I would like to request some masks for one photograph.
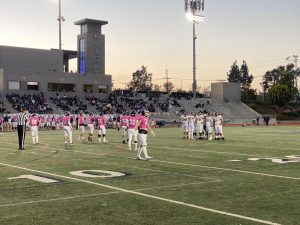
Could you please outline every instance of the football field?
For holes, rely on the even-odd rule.
[[[226,141],[187,140],[182,138],[181,128],[155,128],[156,138],[148,134],[148,153],[155,158],[148,161],[135,159],[136,151],[128,151],[127,145],[122,144],[121,132],[116,130],[107,130],[108,143],[97,143],[96,131],[94,135],[95,143],[77,142],[78,131],[73,132],[74,146],[64,147],[63,131],[39,131],[40,145],[31,145],[30,131],[26,133],[25,151],[19,153],[16,132],[0,133],[0,225],[136,225],[227,225],[274,224],[295,225],[300,224],[300,127],[257,127],[252,127],[223,127]]]

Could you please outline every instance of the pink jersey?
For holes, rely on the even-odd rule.
[[[124,127],[122,126],[127,127],[128,125],[128,116],[124,115],[120,116],[120,118],[121,126]]]
[[[98,126],[103,125],[105,126],[106,124],[105,125],[105,120],[104,116],[99,116],[97,119],[98,122]]]
[[[70,126],[70,117],[68,116],[64,116],[63,119],[63,126]]]
[[[92,116],[88,116],[88,124],[93,124],[94,122],[94,117]]]
[[[148,118],[144,116],[139,116],[138,119],[140,122],[139,129],[147,130],[148,126]]]
[[[84,125],[84,116],[80,115],[82,116],[78,116],[78,121],[79,125]]]
[[[35,116],[31,117],[29,120],[29,124],[31,127],[35,127],[39,125],[39,118]]]
[[[128,119],[128,128],[130,129],[134,129],[137,124],[139,120],[138,116],[129,116]]]

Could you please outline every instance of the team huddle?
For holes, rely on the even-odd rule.
[[[183,138],[188,139],[196,139],[198,135],[200,139],[212,140],[213,138],[213,129],[215,132],[215,140],[225,140],[224,136],[223,135],[223,130],[222,126],[223,122],[223,118],[221,114],[217,113],[212,113],[204,114],[200,112],[196,114],[192,112],[189,114],[185,113],[181,115],[180,120],[182,125],[183,133]]]
[[[127,140],[128,150],[132,151],[132,144],[137,152],[136,159],[142,159],[141,154],[143,153],[145,161],[151,159],[152,157],[148,155],[147,148],[147,135],[149,130],[154,137],[155,135],[149,124],[149,117],[150,113],[146,110],[142,110],[139,112],[132,110],[130,114],[128,113],[124,113],[120,116],[118,124],[120,130],[121,128],[122,136],[122,141],[125,145]],[[108,142],[106,138],[106,129],[107,121],[105,116],[101,111],[97,117],[91,113],[85,115],[81,113],[75,117],[70,115],[67,111],[63,116],[59,117],[64,133],[64,142],[66,146],[73,145],[73,129],[75,128],[79,129],[79,134],[78,141],[86,141],[85,137],[86,129],[88,134],[87,138],[87,142],[91,143],[95,141],[94,138],[94,129],[98,130],[98,136],[97,143],[104,143]],[[32,144],[39,144],[38,131],[38,127],[41,126],[41,118],[35,114],[32,114],[28,120],[28,125],[30,128],[32,139]]]

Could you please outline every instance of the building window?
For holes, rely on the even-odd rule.
[[[34,91],[38,91],[39,89],[39,83],[37,82],[27,82],[27,90]]]
[[[84,84],[83,87],[84,92],[87,93],[93,93],[93,85],[91,84]]]
[[[85,74],[86,72],[85,64],[86,58],[85,43],[85,39],[83,38],[79,40],[79,73],[81,74]]]
[[[59,83],[48,83],[48,91],[63,92],[75,92],[76,90],[75,84]]]
[[[18,81],[8,81],[8,90],[20,90],[20,82]]]
[[[87,30],[87,25],[85,24],[81,26],[81,34],[87,33],[88,29]]]
[[[99,85],[98,88],[98,93],[108,93],[108,85]]]

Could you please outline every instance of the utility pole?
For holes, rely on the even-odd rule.
[[[169,79],[170,79],[168,75],[168,69],[166,69],[166,77],[162,79],[166,79],[166,90],[169,95],[170,89],[170,85],[169,87],[170,83],[169,85]]]

